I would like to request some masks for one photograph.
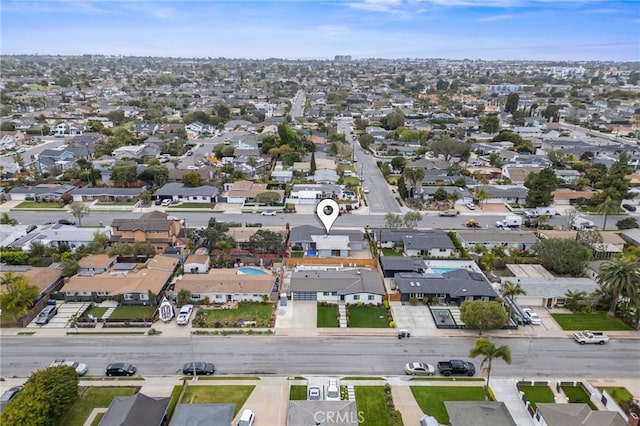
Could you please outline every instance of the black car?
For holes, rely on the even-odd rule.
[[[624,203],[623,205],[622,203],[622,207],[626,210],[630,212],[634,212],[637,210],[635,206],[632,204],[628,203]]]
[[[182,371],[184,375],[200,375],[210,375],[215,372],[215,368],[214,364],[210,363],[202,362],[192,362],[184,364]]]
[[[59,219],[58,222],[58,224],[67,225],[75,225],[76,223],[77,222],[66,219]]]
[[[125,363],[114,363],[108,365],[106,369],[106,376],[132,376],[136,373],[137,369],[133,364]]]
[[[2,412],[8,403],[12,400],[23,390],[23,386],[19,385],[20,386],[15,386],[8,389],[0,396],[0,412]]]

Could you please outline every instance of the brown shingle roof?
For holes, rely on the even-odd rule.
[[[236,274],[235,269],[213,269],[207,274],[186,275],[175,283],[175,292],[178,292],[182,289],[186,289],[192,293],[228,293],[233,294],[237,293],[260,294],[270,293],[274,282],[273,278],[270,274],[264,275],[250,275]]]
[[[109,264],[111,264],[116,257],[115,256],[111,256],[104,254],[99,254],[95,255],[89,255],[81,259],[78,263],[80,268],[98,268],[102,267],[107,268]]]
[[[159,211],[152,211],[154,212],[147,213],[136,219],[114,219],[112,222],[111,227],[122,231],[130,231],[141,230],[146,232],[151,231],[170,231],[172,220],[169,220],[167,214]]]

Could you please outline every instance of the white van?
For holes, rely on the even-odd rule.
[[[193,305],[187,304],[188,305],[183,305],[180,309],[180,311],[176,320],[176,324],[181,325],[187,325],[189,322],[193,309]]]
[[[339,382],[335,379],[330,379],[327,387],[326,394],[326,400],[329,401],[338,401],[341,399],[340,396],[340,391],[338,383]]]

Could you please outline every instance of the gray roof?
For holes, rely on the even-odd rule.
[[[426,265],[425,260],[419,257],[391,256],[380,256],[380,264],[383,270],[408,271],[418,272],[420,269],[424,270],[428,269]]]
[[[291,245],[300,242],[309,242],[313,241],[311,236],[326,235],[326,230],[322,228],[309,225],[302,225],[291,228],[289,239]],[[333,236],[348,236],[350,242],[363,241],[364,239],[364,233],[359,230],[337,229],[332,229],[331,234]]]
[[[499,296],[483,275],[479,273],[460,269],[440,274],[398,273],[396,273],[394,277],[398,290],[402,293],[446,294],[450,294],[450,297],[457,298],[469,296],[480,297],[480,296],[497,297]],[[413,287],[410,283],[414,283]]]
[[[591,410],[587,404],[577,403],[566,404],[546,403],[539,403],[535,405],[548,426],[625,426],[629,425],[617,411],[605,411]]]
[[[171,419],[170,426],[229,426],[232,422],[235,408],[235,404],[188,404],[182,403],[177,405]]]
[[[425,230],[403,229],[396,230],[392,229],[385,229],[381,228],[379,229],[374,229],[374,240],[381,242],[403,242],[405,237],[410,236],[414,238],[421,236],[436,238],[442,238],[443,234],[450,241],[449,237],[444,231],[438,230]]]
[[[489,193],[492,198],[525,198],[528,193],[528,188],[523,186],[513,185],[514,186],[506,185],[502,186],[488,185],[483,186],[479,186],[479,189],[484,189]]]
[[[287,417],[287,426],[317,426],[317,424],[339,426],[358,426],[358,414],[356,411],[356,401],[323,401],[295,400],[289,402]],[[323,413],[328,415],[318,415]]]
[[[422,234],[418,235],[405,235],[402,239],[405,250],[419,250],[442,249],[455,249],[455,246],[446,232],[439,230],[429,230]]]
[[[75,195],[82,195],[105,196],[138,196],[145,188],[124,188],[102,187],[84,187],[76,189],[73,193]]]
[[[511,243],[534,244],[539,240],[533,232],[519,231],[507,231],[492,229],[482,229],[478,230],[462,230],[456,231],[461,242],[472,244],[485,242],[496,243]]]
[[[112,401],[107,411],[99,424],[101,426],[138,426],[142,425],[149,426],[161,425],[169,403],[170,398],[153,398],[140,393],[129,397],[115,397]]]
[[[634,229],[629,229],[620,231],[619,233],[622,237],[624,239],[630,241],[633,245],[640,246],[640,229],[636,228],[632,228]]]
[[[189,196],[199,196],[214,197],[218,195],[218,189],[215,187],[206,185],[195,187],[188,187],[181,183],[176,182],[172,182],[164,185],[155,192],[156,196],[176,196],[180,195],[184,197]]]
[[[380,276],[378,272],[365,269],[357,270],[333,271],[294,271],[291,275],[291,279],[290,288],[292,292],[312,292],[316,291],[337,292],[340,294],[349,294],[366,293],[383,295],[385,293],[382,284]]]
[[[78,188],[75,185],[63,184],[61,185],[55,185],[52,187],[46,186],[22,187],[18,187],[12,188],[9,192],[9,194],[31,194],[40,196],[45,195],[57,195],[61,196]]]
[[[511,415],[504,402],[480,401],[458,401],[454,402],[445,400],[444,404],[450,419],[449,424],[452,426],[465,426],[469,425],[478,426],[516,426],[516,423]]]
[[[597,282],[589,278],[554,278],[550,279],[542,277],[523,277],[519,278],[505,277],[501,279],[503,282],[508,280],[519,284],[526,293],[526,297],[532,296],[535,297],[545,297],[549,298],[558,297],[564,297],[568,291],[585,291],[589,294],[600,288]]]

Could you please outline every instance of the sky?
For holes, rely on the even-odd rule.
[[[0,5],[0,54],[46,54],[67,55],[90,54],[180,57],[198,57],[314,59],[331,59],[336,55],[350,55],[354,58],[430,58],[508,60],[575,60],[640,61],[640,0],[287,0],[283,1],[203,0],[178,1],[162,0],[17,0],[1,0]]]

